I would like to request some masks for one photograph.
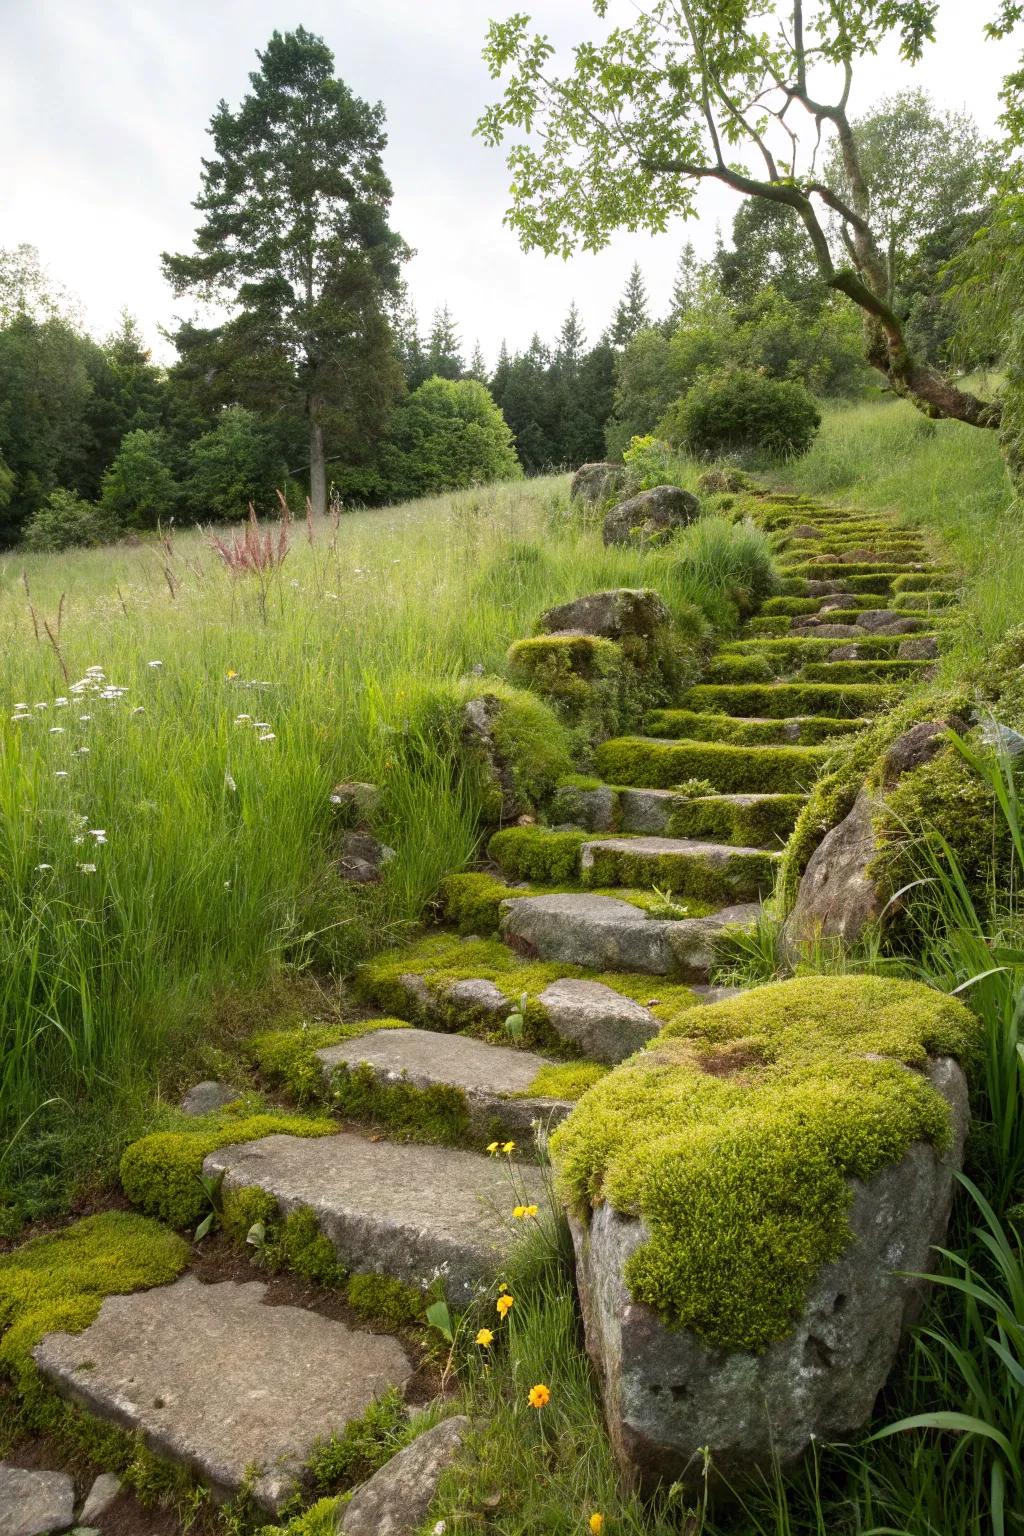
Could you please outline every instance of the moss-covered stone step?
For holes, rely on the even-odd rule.
[[[718,657],[763,658],[777,670],[797,665],[800,661],[826,659],[841,641],[841,637],[818,636],[811,632],[796,634],[781,638],[769,638],[755,637],[733,641],[722,647]],[[855,637],[864,657],[895,658],[906,635],[886,635],[874,634],[865,626],[859,626],[862,632]],[[832,614],[827,614],[824,621],[834,623]]]
[[[800,597],[859,594],[867,594],[877,596],[887,596],[894,590],[893,581],[899,579],[886,575],[848,575],[841,578],[819,577],[812,580],[804,577],[788,576],[780,578],[779,588],[782,595]]]
[[[927,612],[948,610],[956,606],[958,599],[956,591],[952,589],[923,589],[911,591],[898,591],[893,593],[887,605],[898,610],[909,610],[917,612]]]
[[[852,594],[832,594],[832,598],[826,595],[810,596],[778,596],[767,599],[760,610],[761,614],[769,616],[779,615],[792,617],[815,614],[821,612],[823,604],[830,602],[835,596],[843,596],[844,607],[851,609],[876,607],[873,597],[869,594],[859,596]]]
[[[723,743],[666,742],[644,737],[623,737],[604,742],[595,753],[597,769],[609,783],[638,787],[674,788],[691,779],[708,781],[721,793],[770,792],[792,793],[807,790],[834,749],[827,747],[773,746],[735,746]]]
[[[207,1157],[202,1170],[210,1179],[223,1175],[222,1191],[227,1198],[249,1190],[270,1198],[285,1215],[299,1209],[311,1211],[346,1271],[384,1274],[423,1291],[441,1276],[448,1301],[461,1307],[471,1299],[479,1286],[491,1283],[497,1266],[508,1253],[518,1224],[512,1220],[513,1207],[527,1203],[543,1206],[547,1198],[541,1172],[526,1163],[516,1163],[514,1182],[507,1158],[442,1146],[400,1144],[345,1132],[315,1141],[280,1134],[223,1149]]]
[[[389,1387],[402,1390],[415,1371],[401,1341],[295,1305],[271,1305],[264,1281],[204,1283],[189,1273],[173,1283],[125,1295],[107,1295],[96,1318],[83,1331],[50,1333],[33,1351],[42,1375],[61,1393],[96,1416],[138,1434],[155,1453],[190,1469],[223,1500],[245,1490],[265,1512],[273,1515],[297,1489],[315,1444],[341,1432]],[[342,1188],[351,1175],[334,1163]],[[28,1531],[28,1524],[5,1528]]]
[[[797,616],[789,621],[796,631],[813,635],[817,625],[854,625],[864,634],[879,633],[875,626],[890,623],[903,625],[902,634],[917,633],[933,628],[937,630],[945,621],[942,616],[928,610],[907,608],[899,610],[889,604],[884,608],[874,605],[864,608],[827,607],[814,614]]]
[[[685,691],[681,704],[699,711],[720,712],[741,717],[789,718],[802,715],[831,716],[841,719],[870,716],[890,706],[899,697],[899,689],[890,686],[852,682],[847,685],[801,682],[754,686],[696,685]]]
[[[801,794],[757,793],[695,796],[669,790],[601,785],[591,787],[567,786],[557,794],[555,820],[571,821],[590,831],[610,831],[707,839],[736,846],[775,847],[790,834],[806,797]]]
[[[771,893],[779,856],[777,852],[692,839],[650,836],[591,840],[582,845],[580,867],[583,886],[650,885],[683,898],[691,897],[705,903],[717,900],[725,904],[760,899]]]
[[[645,721],[646,734],[659,739],[685,739],[691,741],[716,741],[742,745],[776,745],[783,744],[814,745],[834,736],[853,733],[863,728],[868,722],[863,718],[839,720],[829,716],[810,716],[781,719],[730,716],[726,714],[675,709],[653,711]]]
[[[753,926],[759,911],[758,905],[732,905],[707,918],[672,920],[650,918],[624,902],[588,893],[509,900],[502,907],[501,936],[519,955],[611,971],[639,972],[691,981],[706,981],[714,964],[716,943],[728,928]]]
[[[931,659],[919,660],[846,660],[818,663],[809,663],[801,669],[800,678],[809,682],[834,683],[840,684],[848,678],[852,684],[891,681],[897,679],[909,683],[935,665]]]
[[[917,593],[935,591],[955,592],[960,585],[960,577],[954,572],[938,569],[933,566],[921,572],[905,573],[894,578],[892,586],[893,593]]]

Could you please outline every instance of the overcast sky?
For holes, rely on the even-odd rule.
[[[0,246],[34,243],[54,277],[79,297],[87,324],[100,337],[112,329],[122,308],[132,311],[160,353],[156,327],[170,323],[176,308],[159,270],[160,251],[189,248],[208,121],[220,97],[236,106],[270,32],[302,25],[323,35],[335,53],[338,72],[356,93],[386,106],[390,144],[385,161],[395,188],[393,224],[418,252],[406,275],[424,327],[435,305],[450,304],[468,354],[477,338],[492,363],[500,342],[524,346],[534,330],[552,339],[572,298],[579,304],[591,341],[604,329],[634,259],[642,263],[655,311],[665,309],[680,245],[689,237],[703,253],[712,250],[718,223],[727,229],[736,200],[726,188],[701,192],[701,218],[660,237],[620,235],[605,252],[562,260],[524,253],[503,223],[507,180],[502,155],[472,137],[473,122],[495,91],[480,57],[487,19],[523,7],[560,46],[592,33],[595,23],[587,0],[243,0],[0,0]],[[984,41],[981,30],[996,0],[942,0],[938,43],[915,72],[891,53],[860,72],[855,112],[907,84],[922,83],[944,108],[969,108],[987,131],[996,122],[998,86],[1017,49]],[[630,0],[612,0],[625,18]]]

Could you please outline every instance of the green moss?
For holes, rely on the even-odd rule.
[[[257,1531],[256,1536],[335,1536],[340,1501],[335,1496],[319,1500],[303,1513],[288,1521],[285,1525],[263,1526]]]
[[[852,684],[893,681],[912,682],[916,676],[928,670],[934,663],[928,660],[867,660],[809,663],[801,669],[801,678],[810,682],[841,683],[848,678]]]
[[[772,664],[775,672],[797,664],[802,660],[826,659],[833,650],[849,642],[840,638],[809,634],[790,636],[780,639],[754,639],[732,642],[723,649],[722,655],[750,656],[755,655],[763,656]],[[906,636],[877,636],[865,630],[854,641],[863,656],[894,657]]]
[[[938,590],[928,588],[911,591],[898,591],[893,594],[890,606],[899,611],[927,609],[947,609],[955,605],[957,600],[955,592],[948,590]]]
[[[718,743],[665,743],[636,738],[622,738],[601,744],[597,754],[598,767],[609,782],[625,786],[671,788],[689,778],[709,778],[722,793],[745,792],[794,792],[809,786],[828,757],[831,749],[820,747],[741,747]]]
[[[346,1299],[349,1305],[365,1319],[389,1330],[412,1326],[423,1321],[425,1306],[424,1294],[394,1278],[373,1272],[351,1274],[346,1285]]]
[[[768,598],[763,605],[761,611],[762,615],[771,615],[794,616],[817,613],[822,599],[809,597],[781,597]]]
[[[510,880],[526,880],[554,885],[574,882],[578,878],[580,849],[589,834],[581,831],[555,831],[539,825],[507,828],[491,837],[488,847],[488,857],[501,867]]]
[[[446,877],[441,884],[439,892],[440,905],[447,920],[455,926],[460,934],[486,936],[497,933],[501,902],[518,893],[504,881],[484,872],[469,871]]]
[[[317,1491],[344,1492],[364,1482],[406,1445],[432,1420],[423,1415],[410,1420],[402,1394],[392,1386],[372,1403],[359,1418],[350,1420],[342,1431],[316,1443],[309,1458],[308,1470]]]
[[[812,685],[800,682],[758,687],[716,687],[699,685],[688,690],[682,702],[688,707],[700,711],[720,711],[735,715],[780,718],[808,715],[845,718],[870,716],[884,709],[898,697],[898,689],[877,685]]]
[[[636,710],[635,700],[631,711],[631,695],[636,689],[636,674],[627,663],[621,647],[609,639],[591,635],[573,633],[535,636],[515,642],[508,652],[509,675],[512,681],[543,696],[573,724],[584,726],[591,736],[608,735],[621,728],[621,722]]]
[[[739,745],[817,744],[833,736],[847,734],[861,729],[864,722],[858,719],[838,720],[832,717],[807,716],[780,720],[736,717],[721,713],[703,713],[687,710],[669,709],[654,712],[645,723],[646,735],[660,739],[683,739],[691,741],[716,741]]]
[[[584,884],[589,887],[638,886],[644,883],[676,895],[719,907],[769,893],[774,880],[775,859],[767,852],[738,851],[725,859],[713,861],[695,853],[648,853],[604,845],[599,840],[590,846],[590,865],[584,872]]]
[[[237,1117],[221,1114],[199,1117],[189,1130],[157,1132],[141,1138],[127,1147],[121,1159],[120,1174],[123,1190],[138,1207],[176,1227],[186,1228],[201,1218],[207,1199],[199,1180],[205,1157],[219,1148],[276,1134],[312,1137],[333,1134],[337,1128],[332,1122],[299,1116],[264,1113]]]
[[[893,593],[918,593],[928,591],[940,591],[944,592],[955,591],[960,584],[960,580],[955,573],[932,570],[898,575],[892,583]]]
[[[792,831],[806,797],[798,794],[756,797],[745,804],[722,796],[706,796],[680,800],[674,804],[666,829],[667,836],[698,839],[749,847],[775,847],[784,842]]]
[[[791,624],[790,618],[783,614],[758,617],[749,621],[746,627],[748,634],[755,636],[784,636],[789,632]]]
[[[875,560],[862,562],[822,561],[792,563],[781,568],[790,576],[803,576],[811,580],[843,580],[848,577],[867,576],[880,576],[899,577],[904,570],[906,562],[891,562],[881,558]]]
[[[369,1122],[385,1129],[394,1138],[457,1146],[468,1141],[474,1128],[469,1106],[463,1090],[447,1084],[434,1084],[421,1089],[408,1080],[388,1081],[381,1077],[366,1063],[352,1067],[340,1065],[331,1073],[330,1102],[337,1114],[346,1119]]]
[[[707,682],[724,684],[737,683],[756,683],[769,681],[774,674],[769,662],[765,657],[757,655],[736,655],[720,652],[715,656],[704,670],[702,676]]]
[[[322,1066],[316,1055],[317,1051],[376,1030],[407,1027],[404,1021],[395,1019],[374,1019],[346,1025],[322,1026],[304,1025],[297,1029],[263,1032],[252,1037],[246,1045],[247,1054],[261,1073],[270,1083],[285,1087],[298,1104],[306,1105],[323,1097],[324,1083]]]
[[[521,1097],[550,1098],[574,1103],[610,1070],[607,1066],[591,1061],[572,1061],[570,1062],[549,1064],[540,1069],[529,1088]]]
[[[837,1259],[849,1242],[849,1179],[865,1180],[901,1159],[917,1139],[944,1146],[949,1134],[947,1106],[918,1071],[930,1054],[950,1054],[967,1061],[978,1046],[981,1026],[961,1003],[921,985],[871,976],[808,977],[755,989],[728,1001],[679,1016],[648,1048],[617,1068],[588,1092],[550,1141],[561,1193],[581,1216],[602,1202],[643,1219],[651,1236],[630,1257],[625,1272],[631,1293],[673,1326],[690,1328],[707,1343],[731,1350],[761,1350],[788,1332],[821,1268]]]

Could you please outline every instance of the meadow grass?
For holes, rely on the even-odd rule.
[[[121,1090],[137,1082],[140,1101],[171,1054],[185,1072],[214,995],[226,987],[258,992],[284,971],[346,972],[368,947],[387,943],[420,918],[443,876],[471,859],[479,837],[478,806],[446,753],[428,741],[409,752],[432,692],[470,672],[501,673],[509,642],[532,631],[543,608],[592,589],[654,585],[690,634],[735,629],[738,597],[767,556],[762,534],[711,517],[694,526],[667,552],[604,548],[599,529],[570,514],[564,477],[468,492],[296,529],[283,567],[265,576],[231,574],[199,530],[141,544],[55,556],[8,554],[0,570],[0,1128],[15,1140],[0,1168],[0,1183],[59,1122],[77,1132],[83,1098],[107,1139]],[[330,788],[342,779],[368,780],[382,787],[380,834],[397,851],[381,887],[356,891],[337,876]]]

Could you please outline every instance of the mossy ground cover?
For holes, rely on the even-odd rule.
[[[800,678],[808,682],[834,683],[842,685],[847,679],[853,684],[901,680],[906,683],[912,683],[916,676],[926,672],[935,664],[930,660],[883,660],[860,661],[810,662],[801,667]]]
[[[847,735],[862,729],[865,722],[860,719],[844,720],[826,716],[797,717],[793,720],[747,719],[714,712],[702,713],[690,710],[666,709],[653,712],[645,720],[644,728],[647,735],[661,739],[725,742],[736,745],[777,745],[796,742],[801,745],[815,745],[836,735]]]
[[[290,1096],[300,1107],[325,1098],[325,1086],[322,1066],[316,1055],[317,1051],[381,1029],[407,1028],[405,1020],[383,1018],[332,1026],[302,1026],[283,1030],[263,1031],[251,1037],[246,1046],[246,1054],[268,1083],[286,1088]]]
[[[969,1060],[979,1047],[980,1025],[961,1003],[919,985],[883,977],[803,978],[770,986],[677,1018],[650,1045],[595,1085],[551,1139],[560,1192],[583,1217],[600,1201],[644,1220],[651,1234],[627,1262],[626,1279],[634,1296],[672,1325],[690,1328],[708,1343],[729,1349],[759,1351],[787,1332],[815,1276],[848,1242],[849,1178],[865,1179],[901,1158],[917,1139],[943,1147],[948,1136],[948,1108],[919,1071],[931,1053]]]
[[[530,896],[572,893],[580,888],[579,875],[571,876],[558,883],[511,884],[485,871],[468,871],[447,877],[442,883],[439,900],[447,921],[463,936],[491,936],[499,930],[501,905],[504,901]],[[623,900],[654,917],[705,916],[715,909],[714,903],[693,898],[685,914],[667,910],[665,900],[653,887],[614,885],[596,887],[595,893]],[[543,865],[543,850],[532,854],[529,862]],[[556,861],[562,857],[556,851]]]
[[[666,829],[668,836],[692,838],[749,847],[779,848],[791,833],[806,799],[803,794],[780,794],[756,798],[742,803],[720,796],[679,797],[670,814]]]
[[[670,743],[634,737],[617,739],[601,744],[596,755],[597,766],[609,783],[627,786],[670,789],[690,779],[710,780],[722,793],[747,792],[798,792],[809,787],[829,756],[829,748],[789,746],[742,747],[723,743]]]
[[[697,685],[687,690],[681,702],[688,708],[721,712],[745,717],[778,718],[811,715],[845,718],[869,716],[882,711],[899,697],[899,689],[869,684],[855,684],[852,679],[849,684],[831,684],[787,683],[761,687]]]

